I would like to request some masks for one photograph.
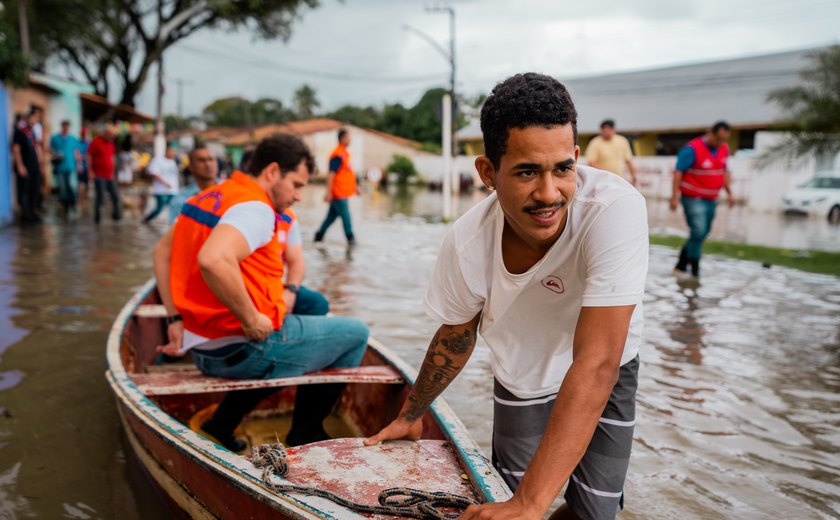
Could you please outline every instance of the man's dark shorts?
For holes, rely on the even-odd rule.
[[[639,360],[638,356],[621,367],[618,378],[586,452],[571,476],[565,495],[566,502],[580,518],[586,520],[614,519],[623,506],[623,487],[629,463],[635,420],[635,397],[638,380]],[[496,380],[494,387],[494,412],[493,463],[511,488],[516,490],[540,442],[557,394],[530,399],[521,399],[511,394]]]

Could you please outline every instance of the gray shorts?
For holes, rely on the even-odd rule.
[[[587,450],[572,474],[564,497],[573,511],[583,520],[613,519],[623,507],[623,487],[629,463],[635,420],[635,397],[638,379],[639,356],[620,367],[619,376]],[[517,488],[540,442],[557,394],[528,399],[517,398],[496,381],[494,387],[494,400],[493,463],[511,488]]]

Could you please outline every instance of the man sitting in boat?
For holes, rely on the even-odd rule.
[[[420,438],[422,417],[430,405],[467,363],[479,331],[491,350],[494,385],[493,463],[515,492],[511,501],[469,507],[462,518],[542,519],[567,481],[566,501],[550,518],[613,519],[623,506],[623,487],[629,460],[635,420],[635,397],[643,316],[641,307],[648,262],[648,231],[645,200],[627,181],[608,172],[578,165],[576,111],[567,89],[551,77],[531,73],[514,76],[497,85],[481,110],[481,123],[486,155],[476,159],[476,167],[485,185],[494,193],[456,221],[444,240],[424,303],[428,313],[443,324],[433,338],[417,380],[398,418],[365,444],[400,438]]]
[[[155,274],[161,299],[168,312],[168,343],[159,350],[172,355],[191,349],[199,370],[211,376],[242,379],[264,379],[290,377],[321,369],[358,366],[367,345],[368,330],[365,324],[354,318],[286,314],[280,243],[277,235],[280,228],[278,216],[298,200],[315,166],[312,155],[301,139],[282,133],[261,140],[246,172],[236,171],[228,180],[187,200],[176,222],[161,239],[154,251]],[[297,392],[292,427],[285,441],[292,446],[327,439],[322,423],[342,392],[344,384],[304,385]],[[232,451],[241,451],[246,445],[232,433],[243,417],[276,388],[227,393],[210,419],[202,425],[202,431]]]

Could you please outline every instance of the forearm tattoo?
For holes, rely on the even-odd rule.
[[[467,361],[475,343],[475,336],[471,330],[464,330],[460,332],[446,331],[441,335],[442,326],[432,339],[424,361],[414,386],[408,397],[408,405],[401,416],[408,421],[415,421],[424,415],[433,401],[449,384],[456,377]]]

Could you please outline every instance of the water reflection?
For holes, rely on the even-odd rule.
[[[636,442],[627,483],[627,509],[620,518],[826,518],[840,516],[840,291],[839,279],[709,256],[700,285],[687,285],[671,273],[674,251],[653,246],[645,302],[646,326],[642,350]],[[59,517],[82,514],[97,518],[169,518],[168,507],[156,497],[123,441],[112,397],[103,379],[105,338],[118,309],[151,274],[150,249],[163,229],[105,221],[99,229],[84,221],[67,224],[54,221],[36,229],[0,229],[0,372],[17,374],[17,379],[0,380],[0,447],[0,517]],[[298,208],[304,234],[307,269],[306,285],[329,296],[334,312],[359,316],[369,324],[374,335],[418,368],[437,324],[423,313],[421,303],[447,225],[440,220],[441,195],[417,189],[367,194],[350,204],[360,245],[349,249],[340,230],[334,227],[321,245],[310,241],[325,212],[322,188],[312,187]],[[488,349],[480,342],[469,364],[444,395],[483,448],[489,451],[492,419],[492,379]],[[460,214],[485,195],[477,193],[459,198]]]

